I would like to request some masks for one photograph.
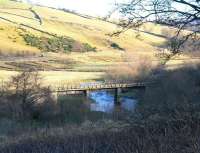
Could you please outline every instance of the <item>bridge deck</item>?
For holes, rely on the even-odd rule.
[[[96,90],[110,89],[123,88],[144,88],[150,83],[97,83],[99,84],[93,83],[95,84],[90,84],[74,85],[65,85],[61,87],[57,87],[56,89],[54,88],[53,90],[57,92],[74,91],[79,91]]]

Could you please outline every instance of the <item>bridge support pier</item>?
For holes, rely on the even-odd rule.
[[[116,105],[120,105],[121,103],[119,100],[119,95],[121,92],[121,88],[115,88],[114,91],[114,102]]]
[[[58,92],[53,92],[55,93],[52,93],[53,98],[57,103],[58,99]]]
[[[90,97],[89,96],[89,92],[90,94],[89,90],[84,90],[83,93],[86,98]]]

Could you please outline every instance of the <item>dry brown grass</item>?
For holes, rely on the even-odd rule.
[[[71,83],[77,83],[89,81],[93,81],[101,79],[104,75],[104,73],[102,72],[76,72],[58,71],[40,71],[39,73],[43,79],[44,85],[47,86],[55,86]],[[0,81],[9,81],[12,76],[15,76],[20,73],[19,72],[13,71],[0,70]]]
[[[107,72],[106,73],[106,79],[111,80],[128,81],[135,81],[139,79],[143,79],[147,77],[150,73],[153,68],[152,61],[149,57],[141,57],[137,59],[135,59],[135,62],[132,58],[128,57],[130,58],[124,58],[124,62],[112,67],[108,68]]]
[[[43,153],[45,152],[50,153],[54,152],[59,153],[74,153],[72,152],[87,153],[93,152],[96,153],[129,153],[138,152],[153,153],[157,152],[162,153],[170,153],[168,152],[179,153],[198,152],[200,147],[199,144],[200,139],[199,138],[200,133],[199,128],[199,120],[186,118],[183,120],[177,120],[165,122],[166,121],[147,123],[149,122],[145,122],[140,124],[133,125],[129,128],[124,128],[118,131],[106,130],[106,128],[102,131],[95,131],[97,132],[91,130],[87,133],[83,133],[79,134],[79,131],[73,135],[68,135],[69,128],[65,129],[61,128],[51,132],[55,134],[52,134],[45,131],[39,135],[39,134],[34,135],[34,137],[29,136],[16,139],[9,142],[0,147],[2,153],[25,153],[29,152],[36,153]],[[60,131],[64,131],[62,135],[58,135],[62,132]]]
[[[162,44],[164,41],[164,39],[157,36],[141,32],[140,39],[135,38],[137,32],[133,30],[130,30],[124,33],[119,37],[109,37],[108,34],[118,30],[118,27],[114,24],[99,20],[95,19],[88,19],[72,14],[57,10],[38,6],[33,7],[33,10],[37,12],[42,19],[44,24],[40,25],[39,23],[34,17],[32,13],[28,9],[30,5],[14,2],[4,1],[0,6],[0,11],[6,12],[8,13],[0,13],[1,16],[5,18],[15,22],[19,24],[24,24],[49,33],[56,34],[60,36],[67,36],[71,37],[75,40],[81,42],[90,44],[92,46],[97,47],[97,50],[105,50],[120,51],[115,49],[110,46],[112,42],[117,44],[126,50],[134,52],[145,52],[151,54],[156,51],[156,46]],[[1,34],[5,34],[0,38],[5,38],[8,34],[9,29],[8,25],[12,27],[19,28],[19,26],[6,22],[2,22],[0,25],[4,30],[1,30]],[[45,34],[35,30],[22,26],[23,28],[27,30],[33,34],[41,36]],[[156,31],[155,29],[162,29],[162,26],[158,25],[149,24],[148,27],[152,27],[154,31],[159,34],[161,32],[158,30]],[[7,39],[3,42],[9,42],[12,40]],[[16,31],[13,31],[12,34],[17,35]],[[15,43],[21,43],[24,41],[18,41]],[[20,5],[23,6],[20,11]],[[12,8],[19,8],[17,9],[10,9]]]

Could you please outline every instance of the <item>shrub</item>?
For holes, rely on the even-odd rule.
[[[89,51],[96,51],[96,47],[93,47],[87,43],[84,43],[83,46],[84,46],[84,50]]]
[[[192,35],[191,37],[187,38],[188,37],[184,34],[179,35],[178,37],[173,35],[176,35],[175,31],[174,31],[171,29],[164,29],[163,28],[162,33],[167,39],[166,43],[161,47],[164,47],[169,49],[173,54],[182,53],[180,52],[188,53],[193,55],[194,54],[198,54],[199,50],[200,50],[199,45],[200,47],[200,39],[199,35]]]
[[[87,132],[80,134],[74,133],[70,135],[67,135],[69,129],[60,129],[56,131],[52,131],[53,134],[44,134],[33,137],[30,136],[22,139],[16,139],[11,143],[6,143],[4,146],[0,147],[0,153],[29,153],[27,152],[36,153],[156,153],[195,153],[199,152],[200,145],[199,142],[200,141],[199,120],[191,119],[189,118],[184,120],[176,120],[168,122],[153,122],[149,123],[147,122],[142,122],[132,125],[132,127],[125,127],[121,130],[116,131],[108,130],[112,127],[110,127],[104,130],[97,131],[91,131],[90,128]],[[63,131],[62,133],[59,131]]]
[[[200,96],[199,94],[200,84],[200,72],[199,74],[200,67],[198,66],[192,67],[194,66],[187,66],[189,67],[185,67],[169,71],[159,72],[160,73],[160,77],[155,79],[156,84],[150,87],[151,88],[146,88],[145,94],[142,98],[142,100],[138,104],[138,108],[140,112],[141,112],[143,117],[150,118],[154,117],[159,118],[173,119],[174,117],[183,118],[187,116],[195,117],[195,116],[200,118],[199,116],[200,108],[199,100]]]
[[[38,47],[38,46],[40,43],[40,39],[33,35],[28,34],[24,34],[26,35],[23,35],[23,37],[25,41],[27,44],[28,45],[34,46]]]
[[[111,43],[111,45],[110,46],[115,49],[124,50],[124,49],[120,47],[117,43]]]
[[[162,52],[156,53],[155,56],[156,57],[160,60],[160,64],[163,65],[164,65],[170,60],[173,55],[173,54],[170,53],[167,49],[163,49]]]
[[[111,67],[107,69],[105,78],[109,80],[123,81],[127,82],[131,82],[135,81],[139,79],[139,80],[143,80],[148,77],[151,72],[152,68],[152,64],[151,60],[147,57],[140,57],[136,62],[128,61],[134,59],[124,59],[124,63],[120,63],[119,65],[115,66],[111,66]],[[126,55],[128,56],[130,55]],[[124,58],[126,58],[125,56]],[[130,57],[126,57],[128,58]]]
[[[68,37],[62,37],[64,36],[58,37],[59,36],[49,38],[45,37],[37,37],[31,34],[24,34],[26,35],[22,35],[24,39],[27,44],[38,48],[43,51],[48,52],[63,52],[65,53],[73,51],[83,52],[94,51],[96,50],[96,48],[91,46],[87,43],[83,43],[83,44]]]
[[[41,80],[40,76],[39,76],[38,72],[28,70],[23,72],[16,76],[12,77],[10,82],[7,85],[7,89],[2,92],[1,101],[1,107],[5,107],[4,108],[5,111],[3,111],[5,116],[11,116],[15,118],[22,119],[27,118],[32,119],[41,118],[47,114],[49,115],[50,107],[50,105],[53,109],[55,103],[50,93],[51,93],[49,88],[42,87]],[[43,110],[43,108],[49,108],[44,111],[39,110]],[[53,114],[52,110],[50,114]]]

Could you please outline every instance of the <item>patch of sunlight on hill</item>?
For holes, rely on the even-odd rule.
[[[100,79],[101,79],[104,74],[105,73],[99,72],[71,72],[61,71],[57,72],[53,71],[46,71],[44,72],[40,72],[40,74],[43,78],[45,85],[61,85],[73,82],[76,83],[86,81],[94,81]],[[81,79],[80,77],[81,75]]]
[[[76,15],[62,11],[59,10],[36,6],[34,9],[39,15],[40,13],[41,18],[49,20],[57,21],[65,23],[72,23],[84,26],[86,26],[90,27],[104,30],[104,32],[109,32],[111,28],[114,30],[118,27],[114,26],[113,25],[113,24],[99,20],[94,19],[86,18]]]
[[[25,3],[22,3],[14,1],[6,0],[0,0],[0,8],[4,8],[8,9],[6,8],[17,9],[26,9],[30,7],[31,6]]]
[[[109,41],[115,41],[121,46],[129,50],[139,50],[135,48],[140,48],[140,50],[143,50],[143,46],[146,51],[147,49],[150,51],[154,48],[150,46],[152,45],[150,44],[155,44],[157,43],[159,45],[164,42],[164,39],[156,36],[148,35],[150,34],[141,33],[142,38],[143,36],[143,40],[135,39],[136,33],[137,32],[130,30],[125,34],[120,35],[122,36],[110,38],[111,37],[105,35],[111,33],[116,29],[116,26],[112,24],[106,22],[95,20],[95,22],[89,25],[82,22],[78,24],[73,22],[73,19],[71,24],[67,22],[65,23],[58,21],[45,21],[45,24],[47,24],[50,31],[54,31],[56,33],[60,33],[58,34],[64,33],[74,38],[91,44],[99,47],[102,49],[109,48]],[[102,27],[99,27],[100,23],[106,24],[110,26],[103,25]],[[58,27],[60,28],[56,28],[56,26]],[[144,42],[146,41],[147,43]]]
[[[7,23],[1,22],[0,25],[0,54],[7,55],[11,54],[14,55],[33,55],[39,53],[39,50],[37,49],[26,45],[22,37],[19,35],[17,27],[12,26]]]
[[[1,45],[0,54],[3,55],[12,55],[19,56],[34,55],[38,54],[39,52],[38,50],[24,45],[12,42],[9,42],[5,40],[2,40],[0,37],[0,44],[3,44]]]
[[[19,17],[24,18],[28,20],[34,20],[34,14],[27,9],[23,10],[25,9],[20,10],[22,9],[10,9],[6,8],[6,10],[4,7],[4,9],[0,7],[0,13],[7,15],[9,15],[15,17]]]
[[[86,81],[94,81],[100,79],[101,79],[104,74],[103,72],[76,72],[58,71],[46,71],[44,72],[42,71],[38,73],[41,75],[43,82],[45,86],[54,85],[58,85],[70,83],[76,83]],[[0,75],[1,73],[0,80],[1,81],[9,81],[10,78],[20,73],[15,71],[10,71],[0,70]],[[81,75],[81,79],[80,77]]]
[[[28,18],[18,16],[4,13],[1,12],[1,8],[0,10],[0,16],[4,18],[8,19],[15,22],[24,24],[29,25],[34,27],[35,26],[38,24],[38,21],[33,18],[28,19]],[[14,15],[14,13],[16,11],[12,11]],[[28,13],[27,10],[26,12]]]
[[[142,32],[143,31],[146,31],[147,33],[157,35],[162,37],[171,36],[169,35],[174,35],[177,31],[177,29],[176,28],[163,25],[152,23],[147,23],[141,27]],[[186,29],[185,31],[187,31]]]
[[[17,75],[19,73],[14,71],[0,70],[0,75],[1,73],[0,77],[0,81],[9,81],[9,79],[13,76]]]
[[[108,35],[118,30],[117,25],[107,22],[91,18],[85,18],[74,14],[68,13],[58,10],[45,7],[35,6],[34,5],[33,9],[39,16],[42,20],[42,24],[40,24],[33,14],[29,9],[30,6],[26,4],[17,2],[3,0],[1,1],[2,5],[0,7],[0,11],[2,10],[6,11],[7,13],[0,13],[0,16],[15,22],[19,24],[24,24],[29,26],[29,28],[22,26],[30,32],[42,36],[47,34],[42,33],[36,30],[36,29],[53,34],[56,34],[62,36],[67,36],[72,38],[77,41],[90,44],[92,46],[97,47],[97,51],[98,50],[104,51],[109,50],[117,52],[120,51],[112,48],[111,45],[112,43],[116,43],[127,51],[135,52],[139,53],[140,51],[142,55],[144,52],[153,56],[157,49],[157,47],[164,43],[165,39],[157,35],[151,33],[156,32],[156,34],[160,34],[162,31],[162,26],[151,25],[149,26],[150,30],[144,31],[147,29],[143,29],[144,32],[140,32],[140,37],[136,38],[137,32],[133,30],[129,30],[125,33],[122,34],[118,37],[109,37]],[[8,36],[4,35],[2,39],[7,40],[7,44],[10,43],[12,47],[15,44],[17,46],[18,41],[13,44],[13,42],[9,42],[10,40],[3,38]],[[22,39],[19,44],[25,47],[24,50],[27,50],[28,46],[24,45],[23,40]],[[9,8],[19,8],[17,9],[11,9]]]
[[[136,39],[135,40],[136,32],[137,31],[130,30],[127,32],[126,37],[121,37],[111,38],[107,36],[106,35],[115,31],[118,30],[116,25],[106,22],[99,20],[93,19],[89,19],[85,18],[72,14],[61,11],[48,8],[40,7],[34,7],[34,10],[40,14],[41,18],[45,19],[44,22],[47,31],[50,31],[54,33],[61,34],[65,34],[69,36],[79,40],[79,41],[86,42],[101,48],[101,49],[105,49],[105,47],[109,48],[108,40],[114,40],[125,48],[129,50],[139,50],[135,48],[140,48],[140,50],[143,50],[143,48],[146,50],[152,51],[153,47],[151,47],[152,43],[154,45],[159,45],[164,42],[164,39],[154,35],[151,35],[147,33],[141,33],[142,40]]]

